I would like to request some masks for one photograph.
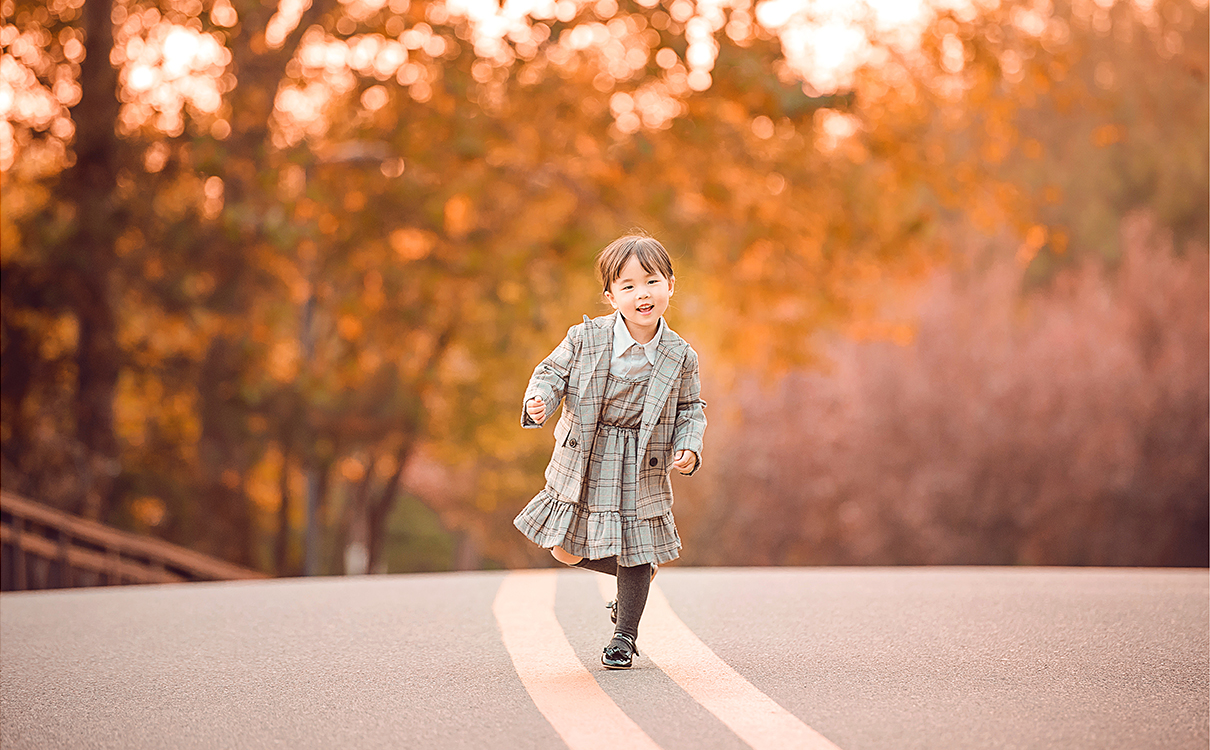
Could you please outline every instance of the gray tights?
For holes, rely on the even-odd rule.
[[[618,613],[615,631],[625,633],[637,640],[639,622],[643,613],[649,592],[653,568],[647,564],[631,567],[620,566],[617,562],[617,557],[611,557],[594,560],[584,558],[574,566],[617,576]]]

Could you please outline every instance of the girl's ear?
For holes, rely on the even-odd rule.
[[[675,276],[673,276],[668,279],[669,293],[670,298],[674,292],[675,280]]]
[[[604,295],[605,299],[608,301],[614,310],[618,310],[618,306],[611,292],[605,290]]]

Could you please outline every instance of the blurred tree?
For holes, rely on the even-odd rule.
[[[674,249],[681,279],[672,322],[711,357],[717,392],[743,372],[779,373],[816,360],[812,334],[829,328],[908,344],[914,332],[906,318],[886,320],[888,300],[947,256],[953,226],[1018,237],[1020,260],[1045,277],[1048,259],[1103,251],[1104,217],[1148,207],[1181,237],[1196,236],[1205,223],[1206,107],[1148,106],[1147,82],[1205,103],[1205,8],[1169,0],[1131,9],[1011,3],[939,14],[916,47],[875,24],[868,29],[869,64],[828,88],[798,59],[790,20],[749,4],[559,2],[529,9],[409,0],[264,4],[229,0],[2,2],[5,85],[13,92],[3,145],[3,453],[5,486],[281,574],[304,569],[297,531],[310,511],[323,519],[352,571],[382,570],[388,522],[405,485],[415,485],[448,529],[467,540],[457,559],[529,560],[507,521],[539,481],[547,436],[516,431],[517,399],[529,371],[600,293],[588,270],[595,250],[632,225],[645,226]]]
[[[1124,256],[1119,274],[1090,257],[1059,272],[1050,285],[1023,295],[1026,272],[1008,251],[992,267],[939,272],[920,292],[918,334],[906,347],[891,342],[835,340],[830,349],[832,373],[794,373],[767,389],[750,376],[733,395],[736,417],[714,420],[712,440],[728,446],[702,484],[687,484],[678,504],[678,523],[686,540],[687,564],[728,564],[737,559],[769,565],[958,564],[1207,566],[1210,535],[1210,380],[1210,266],[1205,250],[1175,254],[1171,236],[1143,214],[1122,223]]]

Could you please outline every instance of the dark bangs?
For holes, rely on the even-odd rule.
[[[632,257],[636,257],[645,271],[652,274],[658,273],[670,280],[674,277],[670,256],[662,244],[653,238],[640,235],[626,235],[614,241],[598,254],[596,264],[598,275],[603,285],[604,291],[608,291],[609,285],[620,277],[622,270]]]

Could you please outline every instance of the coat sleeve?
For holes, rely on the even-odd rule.
[[[695,473],[701,465],[704,434],[707,422],[704,412],[707,403],[700,398],[700,385],[697,353],[690,348],[683,365],[677,405],[676,420],[673,437],[673,455],[682,450],[692,450],[698,459],[689,474]]]
[[[559,346],[536,367],[529,381],[522,403],[521,424],[523,428],[540,428],[542,424],[534,422],[525,409],[525,403],[535,397],[541,398],[545,406],[546,418],[543,423],[549,420],[555,410],[562,401],[565,394],[569,377],[579,350],[582,336],[582,324],[578,324],[569,329],[567,334]]]

